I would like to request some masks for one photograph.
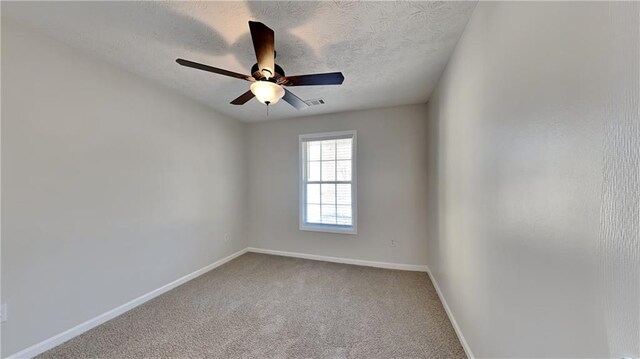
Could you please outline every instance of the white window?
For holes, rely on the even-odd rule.
[[[306,230],[356,234],[356,131],[351,131],[301,135],[300,140],[301,178],[300,185],[300,230]]]

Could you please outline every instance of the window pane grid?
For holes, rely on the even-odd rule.
[[[304,151],[305,155],[304,162],[305,169],[303,178],[304,182],[304,223],[339,226],[353,226],[353,218],[351,194],[352,190],[352,137],[342,139],[304,141]]]

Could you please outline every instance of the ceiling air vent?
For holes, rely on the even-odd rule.
[[[314,106],[323,105],[326,103],[324,99],[320,98],[316,99],[306,100],[305,103],[309,106]]]

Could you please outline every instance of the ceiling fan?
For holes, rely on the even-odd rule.
[[[267,106],[277,103],[281,98],[295,108],[300,110],[308,107],[307,103],[284,87],[297,86],[328,85],[341,85],[345,79],[341,72],[323,73],[285,77],[285,72],[279,65],[275,64],[276,53],[274,43],[274,31],[260,22],[249,21],[249,27],[257,59],[257,63],[252,66],[250,76],[178,58],[176,62],[181,65],[205,71],[211,72],[252,82],[249,90],[229,103],[236,105],[243,105],[254,97]]]

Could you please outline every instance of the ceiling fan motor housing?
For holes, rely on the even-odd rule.
[[[252,76],[258,80],[263,80],[265,79],[256,62],[251,68],[251,72]],[[285,77],[285,73],[283,69],[277,64],[275,64],[275,71],[278,76],[272,76],[276,74],[273,74],[269,79],[270,81],[275,82],[277,77]]]

